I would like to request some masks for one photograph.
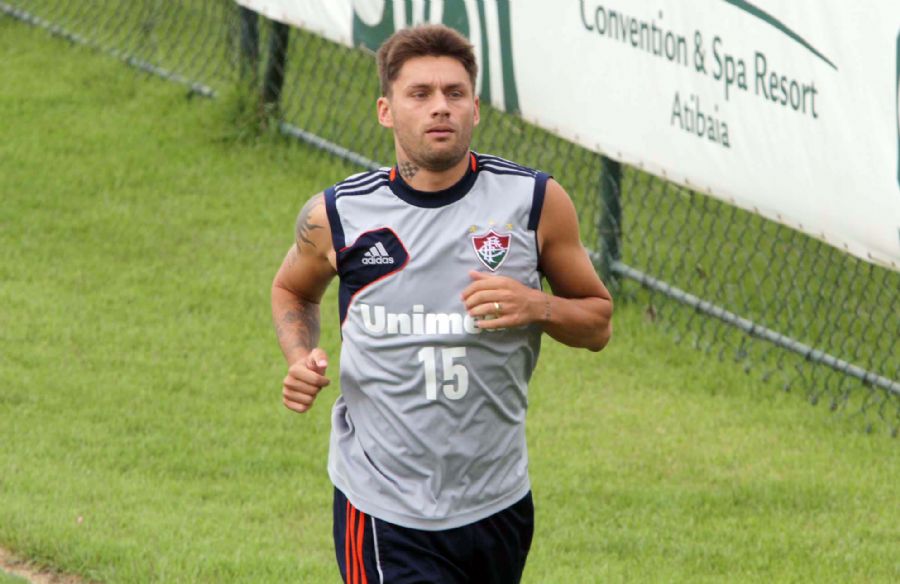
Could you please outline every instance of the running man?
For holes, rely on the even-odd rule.
[[[519,582],[533,536],[533,511],[525,436],[528,383],[537,360],[543,332],[569,346],[600,351],[611,337],[612,301],[580,241],[577,213],[566,191],[548,175],[498,157],[470,151],[472,133],[479,120],[479,98],[475,95],[476,63],[470,43],[454,30],[438,25],[427,25],[398,31],[382,45],[377,56],[382,95],[377,101],[378,123],[394,132],[396,166],[351,176],[311,198],[298,215],[295,240],[272,284],[272,306],[279,342],[289,365],[282,392],[284,406],[296,412],[306,412],[327,384],[328,355],[318,346],[321,298],[334,275],[339,277],[339,315],[342,338],[339,396],[333,408],[328,471],[334,486],[334,538],[338,565],[345,583]],[[542,275],[550,283],[553,295],[541,291]]]

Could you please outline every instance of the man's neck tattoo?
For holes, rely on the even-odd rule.
[[[398,164],[398,169],[401,176],[406,180],[411,180],[420,169],[415,163],[408,161],[403,161]]]

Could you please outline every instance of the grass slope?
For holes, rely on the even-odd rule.
[[[281,408],[278,387],[284,370],[269,322],[268,285],[291,239],[293,218],[306,196],[354,170],[301,147],[287,147],[276,138],[243,139],[226,102],[189,101],[181,88],[136,74],[118,63],[0,17],[0,343],[0,544],[46,565],[102,582],[336,582],[330,534],[330,494],[325,464],[332,386],[308,416],[294,415]],[[615,340],[600,356],[547,343],[532,385],[529,435],[538,526],[525,582],[897,581],[900,575],[896,486],[900,468],[896,440],[854,432],[850,424],[751,380],[736,369],[674,343],[643,316],[639,301],[617,308]],[[334,288],[323,303],[323,346],[336,358],[339,346]]]

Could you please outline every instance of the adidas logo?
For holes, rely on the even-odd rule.
[[[374,246],[370,247],[368,251],[364,253],[362,263],[368,265],[393,264],[395,263],[394,258],[389,255],[381,242],[377,242]]]

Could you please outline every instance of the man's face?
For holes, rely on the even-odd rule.
[[[443,171],[452,167],[465,157],[469,150],[473,127],[479,122],[479,103],[467,72],[460,62],[450,57],[425,56],[411,59],[405,62],[391,88],[390,96],[378,99],[379,122],[384,126],[393,129],[399,159],[405,158],[423,168],[434,171]]]

